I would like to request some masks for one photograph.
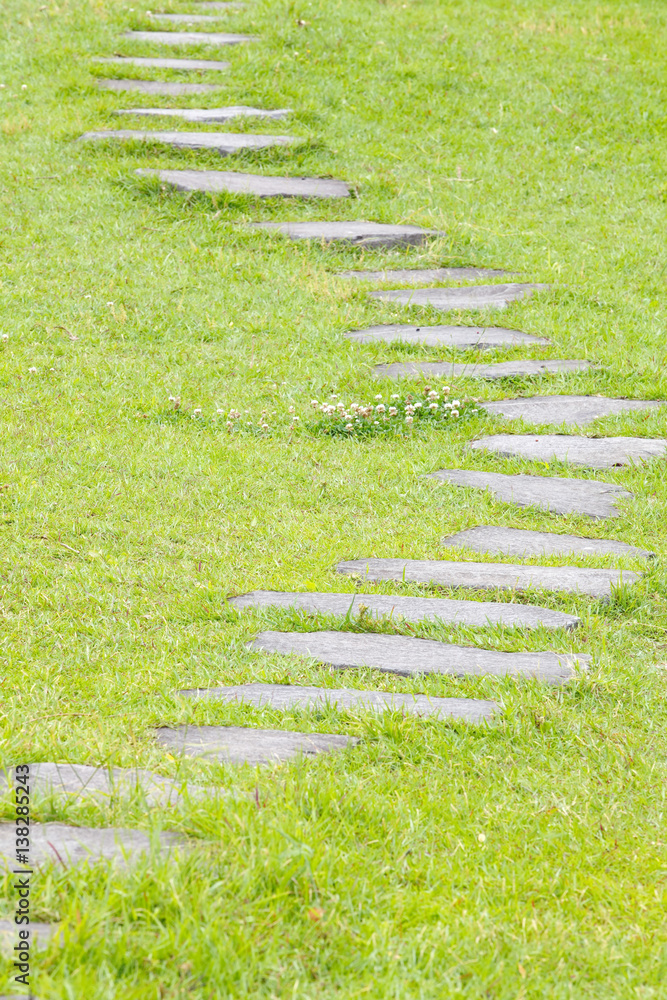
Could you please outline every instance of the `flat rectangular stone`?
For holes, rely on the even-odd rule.
[[[298,655],[312,658],[323,664],[340,669],[367,667],[402,676],[417,676],[431,674],[454,676],[482,676],[532,678],[548,683],[561,684],[576,676],[576,669],[587,670],[591,660],[590,654],[558,654],[553,652],[511,653],[402,636],[324,631],[306,633],[267,631],[260,632],[249,647],[255,650],[286,655]]]
[[[519,565],[503,563],[487,563],[385,558],[368,558],[341,562],[336,566],[337,572],[369,582],[389,581],[428,584],[451,588],[504,589],[522,592],[534,589],[583,594],[598,598],[610,598],[613,589],[622,583],[631,584],[640,580],[640,574],[616,569]]]
[[[384,247],[420,245],[433,238],[444,236],[442,232],[409,225],[391,225],[362,221],[334,222],[312,221],[310,222],[272,222],[250,223],[251,227],[278,232],[294,240],[309,240],[314,242],[350,244],[359,247]]]
[[[455,378],[460,377],[490,379],[498,379],[512,377],[526,377],[557,373],[582,371],[591,368],[591,363],[585,360],[515,360],[517,361],[487,364],[465,364],[449,362],[409,362],[374,365],[373,375],[377,378],[401,378],[428,377]]]
[[[231,703],[240,702],[251,704],[259,708],[265,707],[283,710],[297,708],[305,710],[330,706],[339,710],[359,709],[377,712],[394,711],[425,717],[454,718],[469,722],[478,722],[491,718],[498,706],[492,701],[461,698],[441,698],[422,695],[348,689],[334,689],[306,686],[253,683],[244,685],[186,690],[178,692],[183,696],[197,700],[204,699]],[[341,633],[330,633],[334,635],[345,635]]]
[[[76,827],[61,823],[30,823],[30,867],[51,862],[72,865],[87,862],[93,863],[102,859],[111,860],[124,867],[141,854],[150,853],[152,849],[161,854],[187,842],[186,838],[179,834],[171,832],[160,833],[153,837],[143,831],[118,828],[94,828]],[[0,823],[0,862],[11,868],[16,867],[16,827],[13,823]]]
[[[257,135],[241,133],[205,132],[153,131],[137,130],[100,130],[85,133],[80,137],[82,141],[127,141],[160,143],[182,149],[209,149],[224,155],[230,155],[240,151],[290,145],[297,141],[293,137],[277,135]]]
[[[483,525],[467,529],[442,539],[441,544],[446,547],[465,548],[494,555],[505,555],[517,557],[554,555],[563,556],[575,555],[592,556],[619,555],[640,559],[654,558],[656,553],[633,546],[627,543],[614,540],[583,537],[570,534],[560,534],[492,525]]]
[[[193,71],[197,70],[214,71],[223,71],[228,69],[231,64],[225,61],[194,59],[166,58],[156,57],[137,57],[115,56],[113,57],[95,57],[92,61],[97,63],[129,65],[152,68],[162,68],[180,71]]]
[[[667,440],[629,437],[590,438],[574,435],[517,435],[501,434],[488,436],[471,443],[470,447],[476,451],[488,451],[504,456],[542,462],[560,461],[591,468],[606,468],[643,463],[656,458],[664,458],[667,451]]]
[[[306,733],[278,730],[266,730],[229,726],[181,726],[173,728],[162,727],[155,730],[157,740],[164,747],[176,753],[234,764],[264,765],[291,760],[301,755],[309,756],[341,750],[354,745],[358,741],[348,736],[333,734]]]
[[[252,36],[247,35],[213,32],[182,32],[160,31],[139,31],[131,30],[123,33],[123,37],[129,40],[171,45],[195,45],[224,46],[244,43],[257,40]]]
[[[376,618],[384,617],[414,621],[429,620],[442,622],[449,625],[462,625],[476,627],[496,626],[530,628],[576,628],[581,622],[579,617],[536,606],[507,603],[459,600],[440,598],[425,598],[379,594],[254,591],[229,599],[228,604],[238,609],[272,607],[297,610],[313,614],[327,614],[345,616],[366,614]]]
[[[209,10],[235,10],[244,9],[247,5],[244,3],[238,2],[223,2],[223,0],[197,0],[196,5],[198,9]]]
[[[619,498],[632,498],[632,494],[620,486],[608,483],[560,477],[545,477],[525,475],[514,475],[458,469],[442,469],[429,476],[455,485],[490,490],[497,499],[524,507],[533,507],[559,514],[581,514],[596,518],[619,517],[615,502]]]
[[[410,285],[418,285],[424,283],[453,280],[477,280],[487,278],[500,278],[508,276],[508,271],[489,268],[459,267],[441,267],[443,268],[386,270],[376,271],[350,270],[336,273],[336,277],[372,282],[397,281]]]
[[[121,109],[114,111],[114,115],[122,115],[156,117],[172,117],[191,122],[222,122],[239,118],[256,117],[275,120],[286,118],[292,112],[288,110],[267,110],[244,106],[231,106],[222,108],[200,109],[142,108]]]
[[[152,81],[125,79],[99,79],[96,84],[100,89],[114,91],[135,91],[154,95],[177,96],[192,94],[199,94],[212,91],[219,90],[219,86],[215,84],[195,83],[182,83],[163,81]]]
[[[18,934],[19,930],[28,931],[29,952],[42,951],[46,949],[52,939],[58,935],[62,928],[58,923],[51,924],[31,921],[29,925],[17,925],[13,919],[0,919],[0,952],[7,958],[16,958],[14,948],[19,941]],[[27,1000],[26,993],[20,1000]]]
[[[542,284],[527,284],[507,283],[495,285],[481,285],[468,288],[442,288],[381,290],[370,292],[369,297],[378,300],[394,302],[407,306],[429,306],[443,311],[463,309],[504,308],[511,302],[530,297],[534,291],[545,289],[550,286]]]
[[[177,24],[201,23],[208,24],[219,23],[220,17],[211,14],[193,13],[161,13],[149,12],[148,15],[151,19],[156,21]]]
[[[569,426],[585,426],[602,417],[628,412],[655,409],[665,405],[665,401],[639,400],[593,396],[567,395],[525,397],[480,403],[487,412],[510,419],[522,419],[526,422],[536,424],[565,424]]]
[[[464,349],[475,348],[482,349],[505,345],[516,345],[520,344],[539,345],[550,344],[549,340],[511,329],[501,328],[449,326],[450,325],[424,326],[393,324],[384,324],[347,332],[345,336],[360,343],[370,343],[374,342],[420,344],[427,346],[440,346]],[[435,362],[434,365],[446,365],[446,362]],[[386,368],[394,366],[380,366]]]
[[[350,193],[347,184],[341,181],[313,178],[275,177],[226,171],[161,170],[141,169],[134,172],[141,176],[154,176],[164,183],[172,186],[179,190],[253,195],[259,197],[337,198],[348,197]]]

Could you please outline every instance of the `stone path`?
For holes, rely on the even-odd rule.
[[[180,32],[158,31],[144,31],[130,30],[123,33],[122,37],[129,40],[153,43],[163,45],[224,46],[240,44],[257,40],[254,36],[215,32]]]
[[[566,360],[559,359],[542,361],[532,360],[523,360],[490,364],[466,364],[450,362],[406,362],[376,365],[373,370],[376,378],[411,378],[422,376],[453,378],[462,377],[484,379],[497,379],[513,377],[536,377],[548,374],[583,371],[591,367],[590,362],[583,360]],[[480,407],[487,408],[487,404],[479,403]]]
[[[571,426],[585,426],[602,417],[629,412],[656,409],[666,405],[665,401],[636,400],[595,396],[561,395],[526,397],[479,403],[487,412],[510,419],[519,419],[536,424],[565,424]]]
[[[136,91],[154,95],[175,96],[205,93],[220,90],[219,86],[215,84],[199,83],[183,83],[160,81],[152,81],[128,79],[99,79],[95,82],[100,89],[115,91]]]
[[[321,708],[329,706],[338,710],[359,709],[376,712],[395,711],[425,717],[455,718],[470,722],[477,722],[491,718],[498,708],[493,701],[461,698],[442,698],[416,694],[405,694],[370,690],[338,689],[291,685],[253,683],[243,685],[183,690],[178,694],[196,700],[212,700],[231,703],[240,702],[250,704],[259,708],[271,708],[280,710]]]
[[[141,854],[150,853],[154,842],[157,853],[162,854],[187,843],[186,838],[176,833],[164,832],[157,835],[153,842],[150,835],[142,831],[118,828],[95,828],[77,827],[55,823],[31,823],[30,844],[30,860],[32,865],[40,865],[50,862],[64,864],[78,864],[86,861],[93,862],[103,859],[111,860],[124,867]],[[12,868],[16,862],[16,828],[14,823],[0,823],[0,861]]]
[[[62,795],[101,799],[133,796],[138,792],[150,806],[164,806],[176,803],[181,797],[181,784],[170,779],[144,769],[125,769],[114,767],[101,767],[81,764],[41,762],[30,764],[30,785],[32,795]],[[187,786],[190,795],[212,795],[213,789]],[[0,776],[0,793],[13,786],[6,772]]]
[[[610,598],[613,588],[639,580],[641,574],[611,569],[518,565],[502,563],[487,563],[385,558],[369,558],[340,562],[336,568],[340,574],[357,577],[367,582],[393,581],[398,582],[413,582],[451,588],[528,590],[535,589],[584,594],[597,598]]]
[[[655,553],[621,541],[583,537],[574,535],[519,529],[493,525],[482,525],[461,531],[441,539],[442,546],[469,549],[494,555],[508,555],[517,557],[553,555],[564,556],[571,555],[594,556],[618,555],[638,559],[655,558]]]
[[[245,106],[231,106],[222,108],[200,109],[138,108],[120,109],[113,113],[117,115],[155,117],[175,117],[190,122],[222,122],[239,118],[256,117],[270,119],[283,119],[291,114],[291,110],[267,110]]]
[[[425,674],[533,678],[548,683],[561,684],[574,678],[578,669],[587,670],[592,657],[587,654],[558,654],[553,652],[511,653],[404,636],[330,631],[306,632],[282,632],[269,630],[261,632],[249,645],[253,650],[286,655],[297,655],[314,659],[325,665],[341,669],[367,667],[402,676],[417,676]]]
[[[150,142],[164,144],[180,149],[209,149],[224,155],[228,155],[249,149],[262,149],[277,146],[287,146],[299,141],[291,136],[240,134],[216,132],[194,132],[127,130],[100,130],[85,133],[80,137],[80,141],[95,142],[118,141]]]
[[[505,308],[511,302],[530,297],[534,292],[550,287],[543,284],[526,284],[509,283],[505,284],[472,286],[468,288],[442,288],[381,290],[370,292],[369,297],[378,300],[396,303],[407,306],[426,306],[445,311],[461,309]]]
[[[285,730],[254,729],[230,726],[179,726],[174,728],[162,727],[155,731],[157,742],[170,751],[190,757],[199,757],[224,763],[262,765],[288,761],[302,755],[309,756],[341,750],[354,746],[358,740],[344,735],[296,732]]]
[[[542,462],[560,461],[591,468],[608,468],[633,464],[640,464],[655,458],[664,458],[667,453],[667,440],[629,437],[615,437],[593,438],[571,435],[517,435],[501,434],[484,437],[470,444],[470,448],[476,451],[489,451],[500,455]]]
[[[449,326],[450,325],[421,326],[394,324],[383,324],[362,329],[349,331],[344,336],[360,343],[371,343],[375,342],[421,344],[428,346],[441,346],[465,349],[474,348],[492,348],[497,346],[532,345],[541,345],[550,344],[549,340],[511,329],[501,328]],[[425,363],[416,362],[410,363],[425,369],[436,366],[449,364],[445,362]],[[397,366],[389,365],[380,365],[376,368],[389,369]]]
[[[104,64],[111,64],[130,65],[151,68],[163,68],[181,71],[192,71],[196,70],[215,71],[227,70],[231,64],[224,61],[193,59],[167,58],[156,57],[115,56],[111,57],[96,57],[91,61]]]
[[[141,169],[134,172],[141,176],[154,176],[164,183],[174,187],[178,190],[217,193],[248,194],[258,197],[335,198],[348,197],[350,193],[348,185],[341,181],[315,178],[275,177],[234,172],[216,171],[168,170]]]
[[[607,518],[619,516],[615,500],[633,497],[630,492],[615,484],[561,477],[543,477],[521,474],[515,475],[459,469],[444,469],[433,473],[431,477],[459,486],[488,489],[499,499],[523,507],[534,507],[558,514],[582,514],[595,518]]]
[[[152,20],[169,23],[178,24],[202,23],[207,24],[219,23],[221,18],[215,15],[196,13],[160,13],[150,12],[149,15]]]
[[[228,600],[229,605],[238,608],[260,608],[271,607],[300,610],[311,614],[364,615],[375,618],[385,617],[409,621],[432,620],[454,625],[485,627],[500,625],[507,627],[535,628],[539,627],[573,629],[581,623],[579,617],[532,605],[377,594],[253,591]]]
[[[366,271],[350,270],[336,273],[336,277],[370,282],[391,281],[400,281],[406,284],[416,285],[435,281],[458,280],[476,280],[486,278],[499,278],[508,276],[508,271],[486,268],[456,267],[426,269],[407,269],[376,271]]]
[[[379,223],[362,221],[334,222],[266,222],[252,223],[250,228],[263,229],[280,233],[294,240],[308,240],[313,242],[350,244],[359,247],[387,248],[397,246],[409,246],[422,245],[430,239],[446,235],[434,230],[427,230],[417,226],[403,225],[388,225]]]

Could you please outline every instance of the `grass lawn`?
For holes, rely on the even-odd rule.
[[[521,427],[481,414],[402,436],[349,439],[319,433],[310,401],[423,393],[423,383],[376,381],[373,364],[411,359],[473,361],[476,352],[349,342],[343,332],[377,323],[406,322],[501,325],[549,338],[550,346],[485,351],[482,359],[585,358],[599,365],[574,375],[449,383],[458,398],[568,393],[667,399],[665,47],[667,19],[665,0],[469,0],[253,0],[213,28],[259,36],[251,45],[178,49],[119,39],[122,30],[152,26],[140,9],[112,0],[4,0],[0,46],[0,550],[1,766],[41,760],[143,767],[228,791],[223,798],[149,811],[140,803],[34,802],[33,820],[181,832],[192,844],[171,859],[146,858],[127,870],[49,868],[33,879],[32,919],[63,922],[65,939],[33,960],[34,994],[44,1000],[239,1000],[406,1000],[660,1000],[667,997],[666,879],[667,483],[664,461],[597,472],[469,453],[471,438]],[[285,611],[237,612],[225,599],[252,589],[355,591],[355,582],[334,572],[336,561],[361,557],[461,558],[441,537],[481,523],[620,539],[658,552],[651,565],[620,559],[646,576],[605,603],[564,594],[455,591],[444,596],[531,603],[579,614],[583,625],[571,633],[320,619]],[[331,626],[429,637],[511,651],[548,650],[592,653],[592,670],[564,688],[489,678],[402,678],[362,669],[339,674],[303,659],[250,652],[245,645],[263,628],[312,630]],[[359,712],[283,711],[181,700],[177,689],[252,681],[312,684],[495,699],[503,709],[488,727]],[[412,309],[369,299],[367,286],[335,277],[338,269],[449,266],[505,267],[551,288],[498,314]],[[117,107],[215,107],[236,104],[295,109],[288,121],[238,120],[201,129],[298,135],[301,145],[221,159],[216,153],[76,142],[82,131],[107,128],[200,128],[174,119],[118,118]],[[175,760],[152,739],[152,727],[188,722],[343,733],[360,740],[348,751],[262,770]],[[446,466],[586,478],[621,484],[633,493],[612,521],[547,514],[424,477]],[[153,166],[340,177],[355,188],[349,202],[292,202],[178,194],[133,171]],[[414,223],[447,233],[421,249],[364,251],[297,243],[246,227],[245,222],[323,219]],[[220,75],[137,69],[127,76],[220,83],[219,92],[175,98],[100,92],[93,78],[115,72],[90,58],[113,53],[226,59],[233,65]],[[583,433],[666,437],[665,410],[601,419]],[[433,588],[382,584],[360,590],[435,595]],[[11,959],[0,958],[0,993],[15,993]],[[7,874],[0,917],[11,917],[16,899]],[[575,560],[581,565],[616,566],[605,557]],[[3,796],[2,817],[13,819],[13,799]],[[243,414],[230,433],[228,410]]]

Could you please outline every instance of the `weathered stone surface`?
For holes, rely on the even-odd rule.
[[[234,10],[243,9],[247,6],[245,3],[227,2],[223,2],[223,0],[198,0],[196,5],[199,9],[206,10]]]
[[[497,555],[507,555],[516,557],[554,555],[566,556],[571,555],[594,556],[615,555],[646,559],[655,557],[655,553],[619,541],[584,537],[568,534],[560,534],[490,525],[473,527],[443,538],[441,544],[446,547],[467,548],[479,552]]]
[[[344,749],[355,744],[357,740],[343,735],[295,732],[279,730],[264,730],[230,726],[180,726],[174,728],[162,727],[155,731],[158,742],[169,750],[191,757],[201,757],[226,763],[241,764],[267,764],[290,760],[302,754],[308,756]]]
[[[182,83],[159,81],[152,81],[125,79],[98,79],[97,86],[102,89],[114,91],[136,91],[154,95],[177,96],[191,94],[199,94],[219,89],[218,85],[199,83]]]
[[[487,364],[465,364],[449,362],[409,362],[374,365],[374,375],[378,378],[392,378],[437,377],[452,378],[459,377],[493,379],[528,376],[538,376],[552,373],[581,371],[591,367],[590,361],[582,360],[515,360],[515,361]]]
[[[18,942],[18,930],[29,931],[29,947],[31,951],[41,951],[47,948],[52,938],[56,936],[61,929],[60,924],[50,924],[38,922],[32,922],[28,925],[17,925],[13,919],[1,919],[0,924],[0,952],[6,957],[15,957],[13,949]],[[25,993],[22,1000],[26,1000]]]
[[[100,130],[85,133],[80,137],[82,141],[127,141],[159,143],[182,149],[209,149],[224,155],[228,155],[248,149],[261,149],[276,146],[284,146],[292,144],[297,141],[293,137],[276,135],[259,135],[216,132],[192,132],[129,130]]]
[[[157,57],[113,56],[115,57],[96,57],[91,61],[99,63],[129,65],[152,68],[162,68],[180,71],[193,71],[197,70],[214,71],[223,71],[228,69],[231,64],[225,61],[194,59],[164,58]]]
[[[542,462],[560,461],[591,468],[605,468],[643,463],[655,458],[664,458],[667,451],[667,440],[627,437],[588,438],[575,435],[519,435],[502,434],[488,436],[471,443],[470,447],[476,451],[489,451],[504,456],[515,457]]]
[[[615,505],[615,498],[631,498],[632,494],[618,485],[593,481],[559,477],[544,477],[525,475],[513,475],[458,469],[444,469],[431,474],[431,478],[442,480],[459,486],[488,489],[499,499],[523,507],[535,507],[559,514],[579,513],[596,518],[618,517],[619,513]]]
[[[527,284],[507,283],[498,285],[475,286],[467,288],[442,288],[381,290],[370,292],[369,297],[379,300],[394,302],[408,306],[429,306],[443,311],[461,309],[504,308],[511,302],[530,297],[536,291],[550,287],[543,284]]]
[[[655,409],[665,405],[665,401],[639,400],[593,396],[561,395],[537,396],[486,402],[479,404],[489,413],[502,416],[508,419],[519,419],[536,424],[565,424],[571,426],[584,426],[601,417],[633,411]]]
[[[502,345],[515,345],[520,344],[541,345],[551,343],[546,339],[505,328],[465,327],[445,325],[429,326],[422,326],[395,324],[384,324],[347,332],[346,337],[361,343],[381,342],[392,343],[422,344],[428,346],[444,346],[464,349],[473,348],[490,348]],[[448,362],[436,362],[424,367],[432,367],[446,366]],[[376,366],[385,369],[397,367],[392,365]],[[424,368],[423,363],[417,361],[416,365]]]
[[[559,654],[552,652],[510,653],[451,644],[438,641],[401,636],[324,631],[312,633],[263,631],[248,645],[252,649],[271,653],[294,654],[313,658],[323,664],[341,669],[367,667],[402,676],[437,674],[457,676],[483,676],[535,678],[544,682],[560,684],[575,676],[577,663],[582,670],[587,670],[592,656],[586,654]]]
[[[124,32],[122,37],[130,40],[170,45],[197,45],[220,46],[239,44],[256,40],[253,36],[215,32],[182,32],[160,31],[138,31],[132,30]]]
[[[315,178],[275,177],[234,172],[216,171],[162,170],[141,169],[135,172],[142,176],[154,176],[163,182],[183,191],[198,191],[214,193],[235,193],[253,195],[259,197],[338,198],[349,197],[349,188],[345,182]]]
[[[283,710],[293,708],[310,709],[329,705],[338,709],[359,709],[380,712],[397,710],[412,715],[456,718],[471,722],[477,722],[491,717],[498,708],[493,701],[461,698],[441,698],[422,695],[348,689],[334,689],[306,686],[253,683],[234,686],[185,690],[178,693],[189,698],[214,700],[226,702],[245,702],[258,707],[268,707]],[[334,635],[346,635],[343,633],[330,633]]]
[[[406,269],[375,271],[350,270],[337,273],[335,277],[353,279],[370,282],[397,281],[411,285],[440,281],[455,280],[477,280],[487,278],[500,278],[505,277],[509,274],[504,270],[485,268],[463,267],[445,267],[426,269]]]
[[[160,853],[186,843],[185,837],[172,832],[159,833],[152,842],[150,835],[142,831],[116,828],[90,828],[69,826],[62,823],[31,823],[29,856],[31,865],[39,865],[49,862],[75,864],[86,861],[94,862],[103,859],[110,859],[122,865],[129,863],[139,854],[149,852],[153,843]],[[14,823],[0,823],[0,861],[14,867],[16,860],[16,828]]]
[[[326,243],[342,243],[362,247],[385,247],[415,245],[421,245],[429,239],[446,235],[434,230],[426,230],[416,226],[404,225],[390,225],[364,221],[333,222],[321,221],[309,222],[273,222],[251,223],[251,227],[276,231],[295,240],[302,239]]]
[[[338,573],[357,577],[368,582],[392,581],[422,583],[454,588],[466,587],[476,589],[506,589],[520,591],[535,589],[583,594],[598,598],[608,598],[621,581],[627,584],[635,583],[640,577],[638,573],[602,568],[560,567],[448,561],[384,558],[368,558],[342,562],[337,565]]]
[[[223,122],[237,118],[256,117],[270,119],[283,119],[290,114],[291,110],[267,110],[244,106],[231,106],[222,108],[200,109],[137,108],[115,110],[114,114],[121,115],[156,117],[174,117],[190,122]]]
[[[282,607],[312,613],[342,615],[366,614],[372,617],[390,617],[412,621],[434,620],[453,625],[522,627],[527,628],[543,627],[573,629],[581,623],[578,617],[536,606],[494,602],[471,601],[440,598],[425,598],[379,594],[253,591],[230,599],[228,603],[237,608]]]
[[[177,24],[187,24],[196,23],[211,24],[220,22],[220,17],[211,14],[193,13],[160,13],[150,12],[147,16],[156,21]]]

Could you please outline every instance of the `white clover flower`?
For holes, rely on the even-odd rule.
[[[382,400],[382,394],[379,394],[374,397],[376,401]]]
[[[376,406],[376,411],[379,413],[384,413],[386,409],[385,405],[381,403]]]
[[[300,419],[298,415],[293,415],[292,418],[292,423],[296,423],[299,422]]]
[[[435,399],[439,398],[439,395],[437,391],[433,390],[432,390],[428,393],[428,397],[431,399]]]
[[[269,430],[269,426],[267,423],[263,423],[259,426],[261,426],[262,431],[267,431]]]
[[[455,418],[459,417],[459,411],[456,409],[452,409],[451,412],[451,416]]]
[[[5,333],[0,336],[0,340],[3,342],[7,342],[9,339],[9,335],[6,333]]]
[[[356,412],[360,409],[359,404],[355,403],[351,403],[350,405],[350,409],[352,412]]]
[[[398,399],[400,399],[400,394],[394,394],[389,397],[393,400]]]
[[[227,425],[228,430],[231,430],[233,426],[233,425],[232,421],[227,421],[226,427]]]
[[[312,400],[311,401],[311,407],[316,408],[320,405],[319,404],[318,400],[314,399]]]
[[[440,405],[436,402],[431,402],[429,405],[429,410],[434,411],[438,410]]]
[[[423,393],[424,391],[424,395],[428,395],[431,390],[431,387],[427,385],[424,387]]]
[[[38,368],[33,366],[28,368],[28,372],[32,373],[36,373],[38,369],[36,369]]]
[[[224,415],[224,410],[220,409],[218,409],[217,408],[216,413],[218,416]]]
[[[348,431],[352,431],[354,428],[353,424],[348,422],[345,427],[346,430]]]
[[[397,408],[392,406],[393,407],[390,407],[388,412],[390,417],[391,416],[395,416],[399,413],[398,412]]]
[[[290,406],[288,409],[288,413],[294,413],[295,409],[295,407],[294,406]]]
[[[404,421],[408,424],[412,424],[415,418],[411,415],[407,415]]]
[[[422,403],[419,401],[413,404],[415,410],[420,408],[422,407]]]
[[[193,417],[202,415],[202,409],[203,408],[199,407],[193,410],[193,414],[192,415]]]
[[[336,400],[334,399],[338,399],[338,395],[334,392],[332,392],[331,395],[331,399]]]
[[[462,404],[460,404],[460,400],[456,399],[454,400],[453,400],[451,405],[454,407],[458,407]]]

